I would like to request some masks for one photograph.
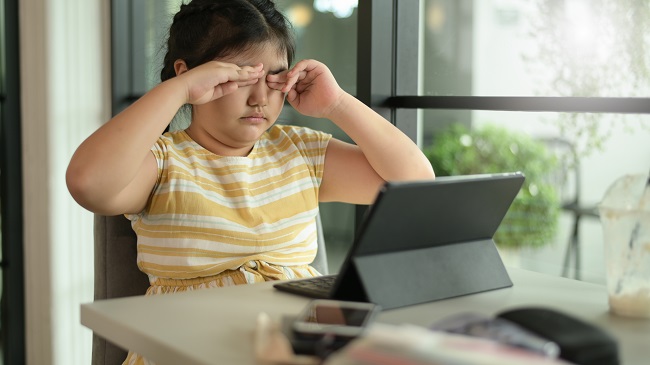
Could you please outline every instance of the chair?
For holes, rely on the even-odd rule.
[[[96,214],[94,218],[94,284],[94,300],[143,295],[149,286],[148,277],[138,269],[136,263],[136,236],[131,227],[130,221],[121,215],[115,216],[104,216]],[[122,364],[127,355],[127,351],[93,334],[92,365],[105,365]],[[318,253],[312,265],[315,269],[324,274],[328,274],[327,256],[320,215],[317,217],[318,243]]]
[[[571,261],[573,261],[574,275],[574,279],[580,279],[580,225],[582,218],[599,218],[598,208],[596,204],[586,205],[581,202],[581,175],[580,162],[576,152],[575,146],[569,140],[559,137],[539,137],[538,139],[545,144],[549,152],[557,158],[557,167],[554,172],[549,178],[553,184],[557,187],[560,194],[561,204],[561,208],[571,214],[573,219],[571,231],[564,258],[562,276],[569,277],[569,272]]]

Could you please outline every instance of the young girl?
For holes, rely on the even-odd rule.
[[[415,144],[391,124],[339,87],[328,68],[315,60],[302,60],[293,66],[294,46],[290,25],[270,0],[194,0],[180,8],[171,26],[160,84],[113,118],[84,141],[73,156],[67,171],[67,184],[72,195],[79,204],[91,211],[106,215],[127,214],[138,237],[138,267],[149,276],[151,284],[147,295],[194,289],[320,275],[310,265],[316,254],[316,218],[319,202],[337,201],[358,204],[371,204],[385,180],[434,179],[431,165]],[[305,128],[275,124],[286,99],[299,112],[308,116],[329,119],[344,131],[357,145],[349,144],[333,138],[328,134]],[[179,109],[186,105],[191,108],[191,123],[187,129],[163,133]],[[126,364],[147,363],[136,354],[129,354]]]

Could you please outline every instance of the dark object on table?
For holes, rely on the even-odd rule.
[[[560,358],[574,363],[578,365],[619,365],[618,347],[616,339],[599,327],[564,313],[552,309],[544,308],[528,307],[505,311],[498,314],[497,317],[506,319],[538,335],[554,342],[560,347]]]

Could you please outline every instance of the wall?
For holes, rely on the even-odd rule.
[[[78,206],[70,196],[65,185],[65,171],[70,157],[80,142],[110,116],[109,27],[110,2],[98,0],[69,0],[58,2],[43,0],[22,0],[20,4],[20,38],[23,159],[24,177],[26,330],[27,364],[90,364],[91,332],[79,323],[79,303],[93,301],[93,267],[92,215]]]

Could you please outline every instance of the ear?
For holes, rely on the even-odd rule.
[[[177,76],[187,71],[188,69],[186,64],[184,60],[180,59],[179,59],[174,62],[174,68],[176,76]]]

